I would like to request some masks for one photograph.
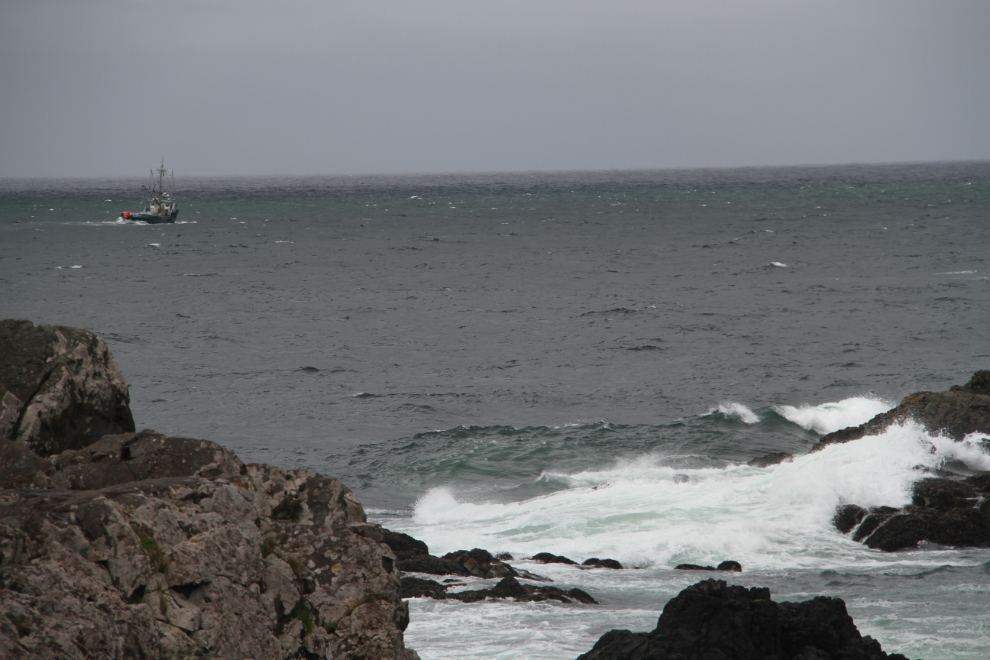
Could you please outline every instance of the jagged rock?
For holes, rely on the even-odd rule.
[[[900,513],[900,510],[892,507],[881,506],[870,508],[867,514],[854,533],[853,538],[855,541],[860,542],[867,538],[881,525],[896,514]]]
[[[231,452],[212,442],[166,437],[150,430],[106,437],[88,447],[30,461],[13,442],[0,445],[0,456],[15,455],[29,470],[30,491],[8,476],[0,493],[0,621],[20,621],[20,627],[0,626],[0,656],[14,658],[236,657],[273,658],[321,657],[411,660],[418,657],[401,641],[409,610],[401,600],[399,576],[391,550],[381,543],[382,529],[368,523],[358,499],[340,482],[311,472],[284,470],[264,465],[245,465]]]
[[[429,550],[427,544],[406,534],[391,531],[387,529],[383,529],[384,536],[382,541],[390,547],[398,560],[401,560],[413,557],[429,555]]]
[[[893,551],[916,548],[921,541],[952,547],[990,547],[990,518],[987,513],[976,508],[950,508],[939,510],[920,509],[891,517],[865,540],[865,544],[869,547],[886,551]]]
[[[693,570],[716,571],[724,571],[741,572],[742,568],[740,563],[733,560],[727,560],[720,563],[717,567],[697,565],[695,564],[681,564],[676,566],[674,570]]]
[[[476,548],[469,551],[461,550],[446,554],[441,559],[445,561],[453,562],[464,569],[468,575],[484,578],[503,578],[509,576],[518,576],[519,574],[514,568],[503,562],[494,558],[487,550]]]
[[[102,340],[91,332],[62,326],[34,325],[28,320],[0,320],[0,439],[11,440],[28,448],[42,457],[87,446],[107,434],[132,433],[135,429],[129,406],[128,386],[119,368]]]
[[[848,428],[824,435],[811,449],[812,454],[831,444],[848,442],[869,435],[878,435],[892,425],[912,419],[923,425],[931,433],[944,433],[956,440],[960,440],[968,434],[977,432],[990,434],[990,391],[987,384],[990,380],[990,369],[976,372],[971,380],[964,386],[955,386],[944,392],[919,392],[904,398],[898,406],[891,410],[880,414],[860,426]]]
[[[411,576],[405,576],[401,578],[401,592],[402,598],[406,598],[427,597],[439,600],[447,597],[446,591],[448,586],[435,581]]]
[[[589,558],[582,562],[581,566],[597,567],[613,569],[623,569],[622,564],[616,560],[610,559]]]
[[[577,565],[577,562],[565,557],[551,554],[552,553],[543,552],[537,554],[532,557],[533,560],[544,564],[551,563],[557,563],[569,565]]]
[[[842,600],[822,597],[800,603],[776,603],[771,600],[769,589],[727,586],[725,581],[710,579],[688,587],[665,605],[655,630],[649,633],[634,633],[627,630],[612,630],[601,637],[590,652],[580,656],[578,660],[666,660],[676,658],[693,658],[747,660],[809,660],[833,658],[864,660],[907,660],[897,654],[888,656],[876,641],[859,633]]]
[[[839,505],[836,510],[836,513],[832,520],[833,524],[841,533],[846,534],[863,521],[868,512],[866,509],[854,504],[848,504],[844,505]]]
[[[556,587],[546,586],[537,586],[520,583],[514,576],[502,578],[492,589],[462,591],[446,593],[446,598],[459,600],[465,602],[475,602],[489,598],[505,599],[510,598],[517,601],[528,602],[540,602],[548,600],[554,600],[565,603],[569,603],[575,601],[586,604],[598,604],[595,599],[582,590],[575,588],[566,591]]]
[[[913,486],[913,492],[912,503],[917,506],[936,508],[970,508],[976,505],[979,500],[979,494],[974,488],[960,481],[946,478],[927,478],[917,482]]]
[[[754,458],[747,462],[747,466],[762,468],[788,461],[793,460],[793,455],[786,452],[778,452],[776,453],[771,453],[761,457]]]

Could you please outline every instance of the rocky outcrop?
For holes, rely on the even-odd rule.
[[[880,414],[860,426],[848,428],[824,435],[812,448],[810,452],[816,452],[831,444],[848,442],[869,435],[878,435],[891,426],[911,419],[923,425],[931,433],[948,435],[957,441],[974,432],[990,434],[990,370],[977,371],[966,385],[953,387],[944,392],[918,392],[907,397],[894,409]]]
[[[208,658],[351,658],[411,660],[418,656],[404,647],[402,632],[408,622],[408,609],[400,599],[400,582],[393,552],[383,543],[384,530],[367,522],[360,502],[342,482],[312,472],[284,470],[264,465],[244,465],[233,453],[212,442],[168,437],[147,431],[105,437],[87,448],[63,452],[49,459],[29,458],[22,446],[4,440],[0,455],[17,457],[26,470],[12,477],[5,462],[0,493],[0,656],[7,658]]]
[[[402,644],[409,611],[401,598],[396,556],[383,542],[385,531],[367,521],[359,500],[339,481],[310,472],[243,464],[233,453],[212,442],[134,431],[126,382],[104,343],[89,331],[0,320],[0,657],[13,659],[158,658],[345,658],[371,660],[413,660],[419,656]]]
[[[665,605],[655,630],[649,633],[634,633],[627,630],[612,630],[601,637],[590,652],[580,656],[578,660],[666,660],[672,658],[731,658],[735,660],[823,660],[827,658],[843,658],[849,660],[907,660],[899,654],[887,655],[878,642],[867,636],[861,636],[841,599],[821,597],[799,603],[777,603],[771,600],[769,589],[728,586],[724,581],[709,579],[686,588]]]
[[[617,570],[620,570],[624,568],[621,563],[616,560],[608,558],[602,559],[595,557],[587,559],[581,563],[581,567],[605,568]]]
[[[990,547],[990,471],[968,476],[939,470],[927,472],[938,476],[922,478],[914,484],[911,504],[903,508],[881,507],[865,509],[855,504],[846,504],[838,506],[832,522],[839,531],[872,548],[887,551],[916,549],[925,543],[955,547]],[[912,419],[924,425],[930,433],[943,433],[958,440],[972,433],[990,434],[990,371],[977,371],[968,383],[940,393],[924,392],[908,396],[896,408],[875,417],[867,423],[826,435],[811,449],[813,453],[831,444],[847,442],[869,435],[881,433],[890,426]]]
[[[538,602],[553,600],[565,603],[577,602],[585,604],[597,604],[596,600],[581,589],[574,588],[566,590],[551,586],[538,586],[521,583],[513,576],[502,578],[493,588],[476,590],[448,591],[450,586],[464,586],[455,584],[442,584],[431,580],[407,576],[402,578],[402,598],[425,597],[440,600],[458,600],[464,602],[476,602],[488,599],[510,599],[520,602]]]
[[[135,431],[135,427],[129,407],[128,385],[103,341],[91,332],[68,327],[44,325],[36,326],[26,320],[0,320],[0,438],[13,441],[26,447],[39,456],[48,456],[69,449],[79,449],[94,442],[104,435]]]
[[[674,570],[692,570],[715,571],[720,571],[741,572],[742,568],[739,562],[732,560],[727,560],[720,563],[715,567],[709,565],[681,564],[676,566]]]
[[[843,534],[852,534],[853,540],[864,543],[871,548],[887,551],[914,549],[924,542],[945,546],[960,547],[990,547],[990,473],[985,472],[962,479],[938,478],[926,478],[914,483],[912,503],[902,509],[887,507],[877,507],[867,510],[855,505],[843,505],[838,508],[833,523]]]

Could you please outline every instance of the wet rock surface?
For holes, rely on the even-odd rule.
[[[833,523],[839,531],[872,548],[887,551],[913,550],[928,544],[952,547],[990,547],[990,471],[967,475],[941,469],[927,472],[937,476],[922,476],[913,484],[911,503],[903,508],[883,507],[864,508],[854,503],[843,504],[837,507]],[[911,419],[923,424],[929,433],[941,433],[958,441],[973,433],[990,434],[990,370],[977,371],[966,385],[954,386],[944,393],[923,392],[909,395],[896,408],[876,416],[867,423],[825,435],[810,451],[819,451],[832,444],[848,442],[882,432],[891,426]]]
[[[799,603],[775,603],[768,589],[728,586],[724,581],[709,579],[688,587],[666,604],[653,632],[637,633],[626,630],[613,630],[603,635],[589,652],[580,656],[577,660],[667,660],[675,658],[691,658],[747,660],[824,660],[830,658],[854,660],[907,660],[899,654],[887,655],[876,640],[860,634],[841,599],[821,597]]]
[[[583,590],[576,588],[565,590],[551,586],[539,586],[521,583],[514,577],[505,577],[491,588],[475,590],[448,591],[449,585],[426,579],[410,576],[402,577],[402,598],[426,597],[441,600],[458,600],[462,602],[476,602],[488,599],[510,599],[520,602],[539,602],[551,600],[567,603],[597,604],[596,600]]]
[[[742,570],[741,564],[733,560],[727,560],[722,562],[715,567],[709,565],[681,564],[676,566],[674,570],[692,570],[715,571],[720,571],[741,572]]]
[[[910,419],[922,424],[930,433],[937,434],[943,433],[958,441],[968,434],[976,432],[990,434],[990,369],[976,372],[966,385],[953,387],[944,392],[919,392],[906,397],[898,406],[873,418],[860,426],[848,428],[824,435],[812,448],[810,452],[816,452],[831,444],[848,442],[869,435],[880,434],[892,425],[901,423]]]

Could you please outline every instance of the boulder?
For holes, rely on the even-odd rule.
[[[245,465],[231,452],[212,442],[168,437],[149,431],[107,437],[85,449],[64,452],[32,467],[53,484],[45,490],[5,489],[0,506],[0,621],[23,621],[21,629],[0,626],[0,656],[21,658],[150,657],[381,658],[411,660],[417,655],[404,647],[402,631],[408,622],[408,608],[400,599],[399,576],[391,550],[381,542],[382,528],[368,523],[359,501],[341,482],[312,472],[284,470],[265,465]]]
[[[45,457],[70,449],[80,449],[96,441],[104,435],[133,432],[135,428],[129,405],[128,387],[120,370],[103,341],[91,332],[62,326],[34,326],[29,320],[0,320],[0,438],[21,444],[40,456]]]
[[[401,560],[413,557],[424,556],[429,556],[429,550],[427,544],[406,534],[391,531],[387,529],[383,529],[384,536],[383,541],[393,552],[397,559]]]
[[[623,569],[622,564],[616,560],[612,559],[601,559],[592,557],[585,560],[581,565],[588,567],[594,567],[614,569]]]
[[[636,633],[625,630],[613,630],[603,635],[589,652],[580,656],[578,660],[665,660],[673,658],[731,658],[735,660],[805,660],[832,658],[846,658],[850,660],[907,660],[898,654],[887,656],[878,642],[867,636],[861,636],[841,599],[822,597],[800,603],[777,603],[771,600],[769,589],[728,586],[725,581],[709,579],[688,587],[666,604],[653,632]]]
[[[557,563],[569,565],[577,565],[577,562],[565,557],[556,555],[546,552],[542,552],[533,556],[532,559],[537,562],[546,564],[549,563]]]

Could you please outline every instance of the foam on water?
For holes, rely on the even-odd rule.
[[[736,418],[748,424],[755,424],[760,421],[759,417],[749,408],[741,403],[733,402],[720,403],[717,409],[712,409],[709,413],[719,412],[727,417]]]
[[[868,421],[877,415],[893,408],[895,404],[876,398],[860,396],[846,399],[836,402],[831,402],[813,406],[805,404],[799,407],[784,405],[773,408],[783,417],[807,430],[812,430],[824,435],[844,428],[857,426]]]
[[[990,458],[979,447],[980,434],[960,443],[927,434],[920,426],[911,423],[890,428],[886,433],[839,445],[762,470],[735,463],[724,468],[678,469],[665,464],[665,457],[656,453],[603,465],[601,469],[553,476],[569,485],[565,490],[519,502],[460,502],[456,491],[445,487],[433,488],[417,501],[413,518],[389,525],[426,541],[435,553],[477,547],[525,556],[548,550],[580,561],[591,556],[616,558],[624,564],[643,567],[672,567],[679,563],[716,563],[725,559],[739,560],[749,570],[871,565],[890,559],[836,532],[831,523],[837,504],[854,503],[864,506],[902,506],[909,503],[911,484],[919,478],[919,468],[936,469],[948,461],[962,462],[973,469],[990,469]]]

